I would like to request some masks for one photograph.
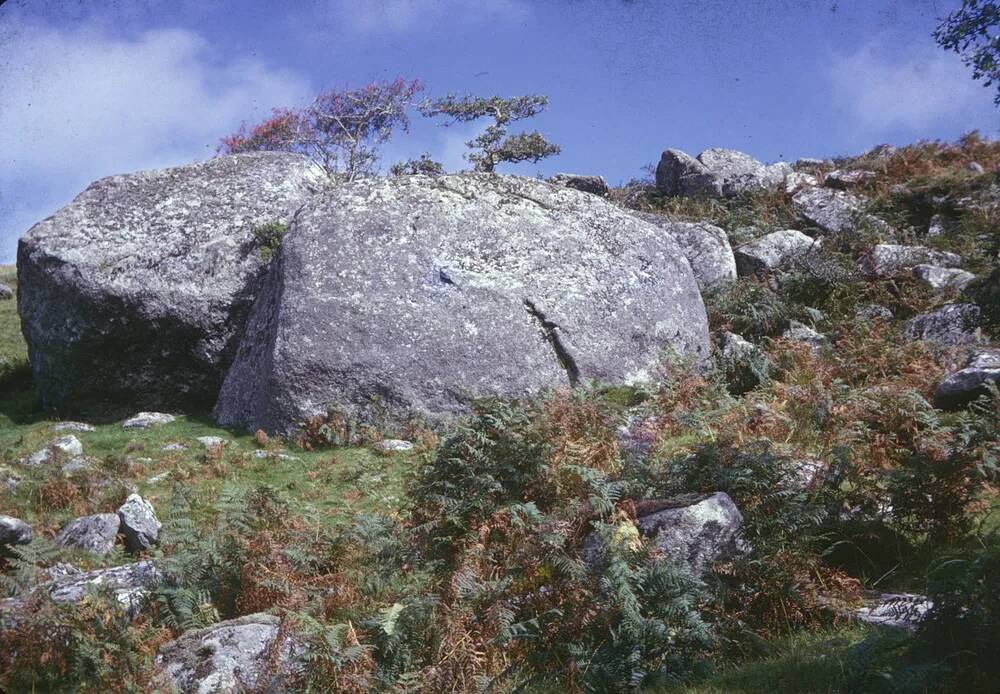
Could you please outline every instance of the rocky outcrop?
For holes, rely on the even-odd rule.
[[[943,345],[959,345],[979,342],[983,339],[979,327],[981,311],[977,305],[966,303],[947,304],[937,310],[915,316],[905,324],[904,333],[909,339],[936,342]]]
[[[362,421],[377,411],[384,422],[403,422],[412,414],[438,419],[466,412],[472,399],[489,396],[524,399],[552,388],[589,382],[643,382],[650,379],[665,347],[699,360],[708,356],[706,315],[692,270],[673,237],[593,195],[526,178],[476,174],[437,177],[411,176],[343,184],[300,209],[252,312],[245,336],[215,408],[218,423],[268,431],[287,430],[305,417],[334,408]]]
[[[134,553],[148,549],[156,543],[162,526],[156,516],[155,511],[150,503],[137,494],[132,493],[117,511],[117,516],[121,522],[121,528],[127,550]]]
[[[881,278],[894,277],[909,273],[918,265],[931,264],[942,267],[958,267],[961,263],[961,257],[954,253],[938,251],[922,246],[910,246],[890,244],[876,244],[861,257],[858,262],[859,270],[870,278]]]
[[[595,175],[582,175],[574,174],[560,173],[548,178],[549,182],[578,190],[600,196],[606,196],[609,192],[609,186],[603,177]]]
[[[972,354],[964,368],[947,376],[938,386],[934,395],[934,403],[936,407],[947,410],[960,409],[979,397],[990,393],[990,385],[1000,386],[1000,350],[983,349]]]
[[[689,222],[677,221],[663,215],[639,212],[634,212],[636,216],[659,227],[675,240],[689,263],[699,285],[704,291],[736,278],[737,271],[735,258],[726,233],[723,229],[705,222]]]
[[[162,646],[155,659],[157,670],[155,685],[163,690],[185,694],[231,694],[248,691],[291,692],[289,680],[299,671],[304,648],[286,637],[278,644],[280,620],[277,616],[260,613],[218,623],[205,628],[187,631],[177,639]]]
[[[740,276],[762,275],[777,269],[790,267],[794,262],[810,252],[819,249],[820,241],[812,238],[797,230],[787,229],[773,232],[737,248],[735,252],[735,259],[737,271]]]
[[[110,401],[150,407],[177,401],[213,401],[231,360],[266,265],[253,234],[257,226],[274,221],[287,222],[302,203],[326,185],[326,175],[301,155],[262,152],[221,157],[189,166],[110,177],[94,182],[70,204],[36,225],[20,240],[18,249],[19,309],[30,360],[44,405],[79,410]]]
[[[76,518],[65,526],[56,537],[56,544],[63,547],[89,551],[100,557],[106,555],[113,548],[119,529],[120,523],[118,515],[106,513]]]
[[[741,152],[728,149],[715,148],[702,151],[696,159],[679,150],[669,149],[663,152],[656,171],[656,186],[663,195],[680,196],[733,197],[743,194],[781,189],[791,184],[792,188],[811,177],[796,172],[785,162],[767,165]]]

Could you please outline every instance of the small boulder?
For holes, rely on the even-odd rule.
[[[850,612],[856,620],[870,624],[900,629],[912,630],[916,629],[924,615],[931,609],[933,603],[924,596],[913,594],[881,594],[873,593],[866,596],[866,605]]]
[[[905,334],[909,339],[930,341],[945,345],[959,345],[980,342],[982,337],[979,327],[980,311],[978,305],[966,303],[956,303],[947,305],[937,310],[915,316],[906,323],[904,330]]]
[[[735,261],[737,272],[740,276],[761,275],[774,270],[788,267],[807,253],[818,248],[821,243],[797,230],[788,229],[772,232],[756,240],[738,247],[735,251]]]
[[[383,439],[373,444],[372,448],[378,452],[387,453],[404,452],[412,450],[414,446],[413,442],[397,439]]]
[[[864,216],[864,200],[850,193],[826,188],[804,188],[793,196],[792,201],[800,216],[811,224],[828,233],[838,233],[851,232],[856,228],[858,219]],[[885,225],[879,220],[875,220],[876,224]]]
[[[0,301],[9,300],[13,299],[14,293],[12,289],[7,284],[0,283]]]
[[[812,328],[794,320],[789,323],[789,326],[782,335],[783,338],[808,344],[813,352],[816,353],[828,344],[827,338],[822,334]]]
[[[938,386],[934,395],[934,405],[940,409],[949,410],[960,409],[979,397],[988,394],[990,384],[1000,386],[1000,350],[982,350],[972,354],[964,368],[947,376]]]
[[[893,312],[887,307],[876,304],[871,304],[862,307],[857,310],[855,314],[855,318],[862,321],[879,322],[890,322],[893,318]]]
[[[670,235],[677,243],[689,263],[700,288],[705,290],[736,278],[737,274],[736,261],[726,233],[723,229],[705,222],[690,222],[676,221],[664,215],[636,212],[635,216],[657,226]]]
[[[186,446],[180,443],[175,442],[166,445],[161,448],[161,452],[178,452],[187,450]]]
[[[701,162],[682,151],[674,149],[668,149],[663,152],[656,170],[655,179],[657,188],[662,194],[670,196],[699,197],[722,197],[722,182]]]
[[[808,157],[801,157],[794,163],[793,167],[797,169],[803,168],[812,169],[823,165],[827,162],[823,159]]]
[[[118,509],[117,514],[121,521],[121,529],[125,539],[126,549],[130,552],[134,553],[148,549],[157,542],[159,532],[162,526],[158,520],[152,505],[137,494],[133,493],[128,496],[124,504]]]
[[[31,466],[39,466],[48,463],[56,452],[61,455],[72,458],[83,454],[83,447],[81,442],[73,435],[66,435],[55,440],[47,448],[37,451],[30,455],[26,462]]]
[[[206,448],[210,449],[219,446],[224,446],[229,443],[226,439],[216,436],[202,436],[195,439]]]
[[[153,426],[167,424],[175,421],[174,415],[157,412],[139,412],[139,413],[123,422],[122,427],[126,429],[136,428],[143,429]]]
[[[64,547],[89,551],[98,556],[104,556],[113,548],[118,532],[120,524],[119,517],[114,514],[105,513],[77,518],[69,523],[60,531],[55,540],[58,545]]]
[[[92,432],[96,430],[94,426],[86,423],[71,421],[57,422],[52,428],[56,431]]]
[[[936,214],[930,219],[928,229],[926,235],[930,238],[941,236],[946,232],[946,227],[944,219],[940,214]]]
[[[967,164],[965,168],[969,171],[975,174],[982,174],[986,172],[984,168],[979,162],[972,161]]]
[[[835,188],[840,190],[844,190],[867,182],[873,180],[876,176],[875,172],[868,170],[834,170],[826,175],[824,181],[825,185],[831,188]]]
[[[717,339],[718,350],[716,357],[720,369],[724,374],[728,389],[733,395],[741,395],[754,389],[767,379],[771,366],[764,351],[741,336],[730,332],[721,332]]]
[[[956,267],[961,264],[961,257],[953,253],[938,251],[922,246],[909,246],[890,244],[876,244],[861,257],[858,262],[859,270],[871,278],[882,278],[895,277],[912,271],[916,266],[930,264],[942,267]]]
[[[297,673],[304,647],[290,638],[278,644],[280,619],[274,615],[258,613],[214,624],[206,628],[190,630],[160,648],[155,660],[158,672],[153,682],[157,690],[176,692],[180,694],[211,692],[218,694],[233,694],[250,690],[276,692],[291,691],[291,678]]]
[[[606,196],[609,192],[609,187],[603,177],[594,175],[579,175],[575,174],[559,173],[549,178],[548,182],[600,196]]]
[[[11,516],[0,514],[0,549],[4,546],[29,544],[33,538],[33,531],[32,527],[20,519]]]
[[[914,276],[922,281],[932,289],[939,291],[955,290],[959,292],[975,279],[975,274],[956,268],[950,268],[927,264],[921,264],[913,267],[912,272]]]
[[[742,516],[730,497],[724,491],[709,495],[663,502],[647,502],[640,510],[636,525],[643,535],[653,538],[657,547],[667,555],[690,567],[695,574],[703,574],[712,563],[734,557],[739,553],[739,535],[742,524]]]

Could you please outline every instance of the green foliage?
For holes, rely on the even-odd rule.
[[[791,319],[798,316],[796,309],[785,301],[765,284],[750,278],[743,278],[724,284],[707,292],[704,297],[708,314],[710,328],[714,330],[723,329],[734,332],[750,340],[758,340],[764,337],[776,336],[786,329]]]
[[[934,33],[934,37],[940,46],[961,55],[965,64],[973,69],[973,79],[981,80],[986,88],[1000,81],[1000,11],[1000,5],[992,0],[963,0],[962,7],[945,17]],[[1000,88],[998,88],[994,102],[1000,107]]]
[[[273,221],[256,226],[253,230],[253,236],[261,256],[265,260],[270,260],[280,247],[282,241],[288,230],[287,225],[281,222]]]
[[[445,174],[444,168],[442,164],[430,158],[430,154],[423,153],[416,159],[409,159],[403,162],[399,162],[393,165],[390,169],[390,174],[394,176],[411,175],[429,175],[433,176]]]

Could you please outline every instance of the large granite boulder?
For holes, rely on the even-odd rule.
[[[379,422],[397,423],[414,414],[438,418],[466,412],[471,400],[483,397],[527,398],[552,388],[588,382],[644,382],[651,378],[666,348],[697,360],[708,357],[708,335],[705,311],[692,270],[672,236],[595,196],[533,179],[482,174],[439,177],[411,176],[345,184],[305,205],[297,215],[253,309],[239,353],[225,381],[215,411],[220,424],[275,431],[288,430],[306,417],[335,407],[357,422],[377,414]]]
[[[117,511],[117,516],[120,520],[127,550],[134,553],[146,550],[156,544],[162,524],[158,520],[152,505],[138,494],[133,493],[128,496],[126,500]]]
[[[808,178],[795,172],[789,164],[783,162],[767,165],[742,152],[720,148],[713,148],[703,151],[695,159],[680,150],[670,149],[664,151],[656,171],[656,185],[662,194],[673,196],[735,197],[743,194],[788,188],[788,179],[798,180]]]
[[[981,310],[977,305],[969,303],[953,303],[932,311],[914,316],[904,325],[904,333],[910,340],[921,340],[946,345],[961,345],[981,342],[983,338],[979,325],[981,320]]]
[[[694,574],[702,574],[715,562],[735,557],[741,551],[740,532],[742,525],[742,515],[726,492],[717,492],[711,495],[670,501],[645,503],[651,508],[641,508],[635,525],[642,535],[652,538],[656,546],[667,555],[690,568]]]
[[[687,222],[674,220],[667,216],[642,212],[634,212],[636,216],[659,227],[675,240],[689,263],[699,286],[705,290],[736,278],[737,270],[735,258],[726,233],[723,229],[705,222]]]
[[[189,166],[108,177],[95,182],[69,204],[33,227],[20,241],[18,249],[19,309],[31,363],[44,405],[81,411],[109,400],[143,406],[190,401],[213,401],[229,365],[266,265],[254,233],[263,223],[288,222],[303,202],[326,185],[327,176],[304,156],[285,153],[253,153],[221,157]]]

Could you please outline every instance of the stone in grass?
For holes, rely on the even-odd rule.
[[[790,321],[789,328],[782,335],[783,338],[808,344],[813,352],[815,353],[828,344],[828,340],[824,335],[813,329],[795,320]]]
[[[229,442],[224,438],[216,436],[202,436],[195,439],[206,448],[210,449],[215,447],[228,445]]]
[[[974,352],[964,368],[947,376],[938,386],[934,395],[934,403],[936,407],[947,410],[959,409],[967,405],[981,396],[990,394],[992,386],[1000,385],[1000,350],[991,349]]]
[[[0,283],[0,301],[13,299],[14,294],[12,289],[6,284]]]
[[[113,547],[119,530],[120,522],[118,515],[105,513],[77,518],[66,525],[59,533],[56,538],[56,544],[62,547],[85,550],[89,551],[98,556],[105,556]]]
[[[137,494],[133,493],[129,495],[124,504],[118,509],[117,514],[121,521],[121,527],[125,540],[126,549],[130,552],[134,553],[148,549],[157,542],[159,532],[162,527],[156,516],[155,511],[150,503]]]
[[[30,455],[26,462],[31,466],[39,466],[50,462],[53,456],[53,451],[57,451],[61,454],[71,458],[83,455],[83,447],[81,442],[73,435],[68,435],[59,438],[52,442],[49,446]]]
[[[386,453],[404,452],[412,450],[414,446],[412,442],[396,439],[384,439],[373,444],[373,449],[379,452]]]
[[[123,422],[122,427],[126,429],[137,428],[145,429],[155,425],[167,424],[175,421],[175,417],[169,414],[156,412],[139,412],[139,413]]]
[[[913,267],[912,272],[914,276],[922,281],[932,289],[937,291],[952,290],[960,291],[975,279],[975,275],[962,269],[941,267],[928,264],[922,264]]]
[[[161,448],[161,452],[178,452],[187,450],[186,446],[180,443],[171,443]]]
[[[30,543],[33,538],[33,531],[32,527],[20,519],[10,516],[0,514],[0,546],[19,545],[24,545]]]
[[[86,423],[73,421],[56,422],[52,427],[54,431],[95,432],[95,426]]]
[[[923,617],[932,608],[932,602],[923,596],[914,594],[882,594],[874,593],[866,596],[866,605],[851,612],[852,616],[859,621],[870,624],[908,630],[916,629]]]

